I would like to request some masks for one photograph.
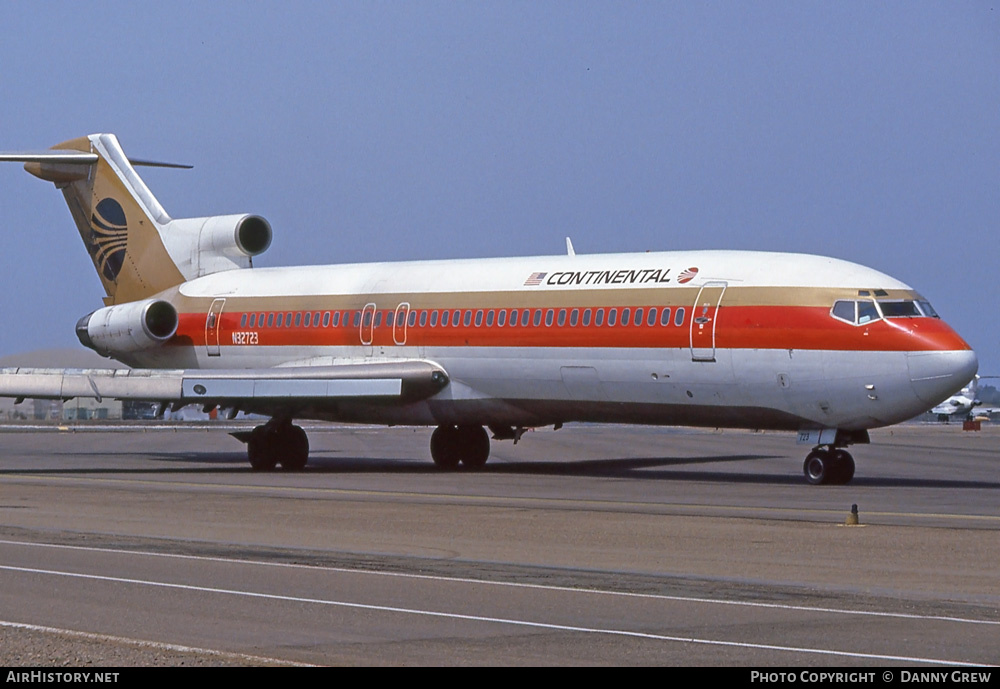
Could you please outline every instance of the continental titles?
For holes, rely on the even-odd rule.
[[[624,269],[620,270],[605,270],[556,272],[549,274],[543,283],[547,285],[593,285],[626,284],[667,283],[671,281],[669,274],[671,269],[651,269],[629,270]]]

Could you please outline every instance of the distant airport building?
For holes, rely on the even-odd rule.
[[[19,404],[15,404],[15,400],[9,399],[0,400],[0,419],[7,421],[55,421],[112,420],[122,419],[122,402],[105,398],[101,403],[91,398],[74,398],[68,401],[56,400],[28,399]]]

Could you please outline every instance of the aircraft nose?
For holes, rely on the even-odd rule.
[[[932,351],[912,352],[908,354],[907,363],[912,386],[917,396],[930,407],[939,403],[959,390],[971,380],[978,370],[978,358],[972,349],[953,351]]]

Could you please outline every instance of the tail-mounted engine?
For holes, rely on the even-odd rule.
[[[272,229],[267,220],[260,216],[247,214],[237,214],[196,218],[173,219],[162,228],[161,237],[176,265],[187,280],[225,270],[252,267],[252,257],[261,254],[269,248],[272,238]]]
[[[166,301],[153,299],[105,307],[79,319],[75,331],[81,343],[105,356],[139,351],[163,344],[175,334],[178,327],[178,314],[173,305]]]

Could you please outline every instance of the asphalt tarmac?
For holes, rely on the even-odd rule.
[[[217,424],[207,427],[4,428],[0,433],[0,663],[15,665],[576,665],[913,666],[1000,664],[1000,427],[964,433],[959,425],[906,425],[873,432],[871,445],[853,447],[858,472],[850,486],[809,486],[800,469],[808,447],[796,446],[794,434],[637,427],[576,426],[528,432],[518,445],[494,441],[491,460],[482,471],[440,472],[428,459],[430,429],[306,426],[313,449],[305,472],[255,473],[246,462],[244,447]],[[860,525],[844,525],[855,503]]]

